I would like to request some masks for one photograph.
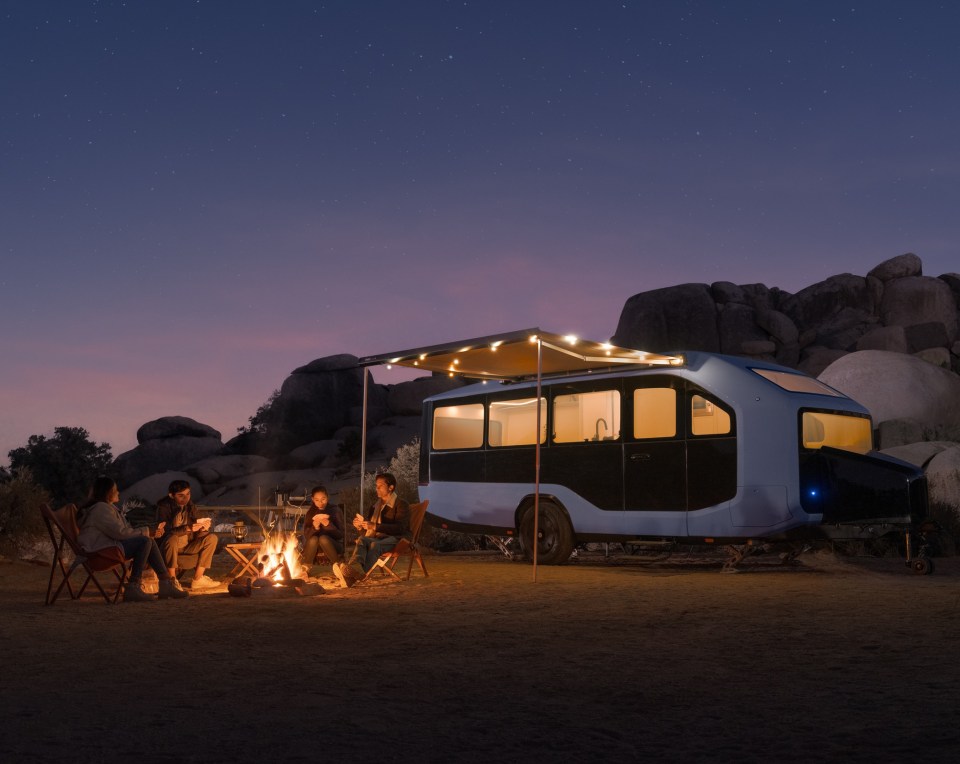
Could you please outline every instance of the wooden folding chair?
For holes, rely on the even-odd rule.
[[[53,605],[65,586],[73,600],[80,598],[91,581],[107,603],[116,603],[119,599],[129,574],[129,566],[121,548],[114,546],[88,553],[81,549],[78,542],[79,530],[76,517],[77,511],[75,505],[69,504],[55,512],[45,503],[40,509],[53,546],[54,553],[45,601],[45,605]],[[111,572],[117,580],[117,589],[109,595],[97,578],[97,573]],[[80,567],[88,574],[76,593],[70,580],[73,573]],[[53,587],[58,571],[63,578],[54,592]],[[74,559],[69,560],[68,550]]]
[[[410,557],[407,574],[405,580],[409,580],[411,576],[413,563],[416,561],[425,578],[429,576],[420,551],[419,538],[429,501],[428,499],[420,503],[409,505],[409,520],[411,535],[411,539],[401,538],[393,549],[381,555],[362,580],[366,582],[376,571],[385,572],[397,580],[401,580],[394,570],[396,564],[400,556],[406,554]]]

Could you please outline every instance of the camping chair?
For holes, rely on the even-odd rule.
[[[120,547],[108,547],[88,554],[80,548],[78,540],[79,530],[76,517],[76,506],[71,503],[56,511],[43,503],[41,510],[54,550],[45,603],[52,606],[66,585],[71,599],[80,599],[91,580],[107,603],[117,603],[129,573],[128,564]],[[116,590],[111,597],[98,580],[97,574],[110,571],[118,581]],[[79,590],[75,593],[70,579],[76,568],[83,568],[87,575]],[[53,586],[58,570],[63,577],[54,592]],[[74,555],[69,567],[65,559],[68,549]]]
[[[375,571],[385,572],[394,577],[397,581],[401,580],[393,569],[401,555],[406,554],[410,557],[407,574],[405,580],[409,580],[412,573],[413,562],[416,561],[425,578],[429,576],[420,551],[419,538],[429,501],[428,499],[420,503],[409,505],[409,519],[411,535],[411,539],[401,538],[393,549],[381,555],[361,581],[367,581]]]

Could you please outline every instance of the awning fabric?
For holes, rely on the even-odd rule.
[[[536,378],[538,374],[537,351],[538,338],[542,347],[541,376],[584,373],[621,366],[625,364],[643,366],[683,366],[683,358],[624,348],[574,337],[545,332],[537,327],[507,333],[365,357],[359,360],[360,366],[396,365],[480,379],[509,380]]]

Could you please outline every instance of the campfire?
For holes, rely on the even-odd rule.
[[[258,552],[256,566],[259,572],[256,578],[245,577],[234,580],[228,587],[229,593],[236,596],[251,596],[253,590],[281,592],[285,591],[305,595],[323,593],[323,588],[314,583],[307,583],[301,569],[297,538],[295,534],[278,529],[265,537]]]
[[[276,586],[289,585],[295,580],[298,584],[302,583],[302,579],[294,579],[293,572],[300,573],[300,566],[296,535],[280,530],[269,535],[264,539],[259,556],[260,561],[258,565],[261,572],[259,580],[265,579]]]

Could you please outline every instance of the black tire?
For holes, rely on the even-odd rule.
[[[915,574],[922,575],[928,575],[932,573],[933,569],[933,564],[931,559],[927,558],[915,558],[911,563],[911,568]]]
[[[555,503],[541,500],[539,507],[537,560],[539,564],[555,565],[567,562],[574,548],[573,530],[564,512]],[[533,560],[534,505],[530,505],[523,513],[520,524],[519,535],[526,559]]]

